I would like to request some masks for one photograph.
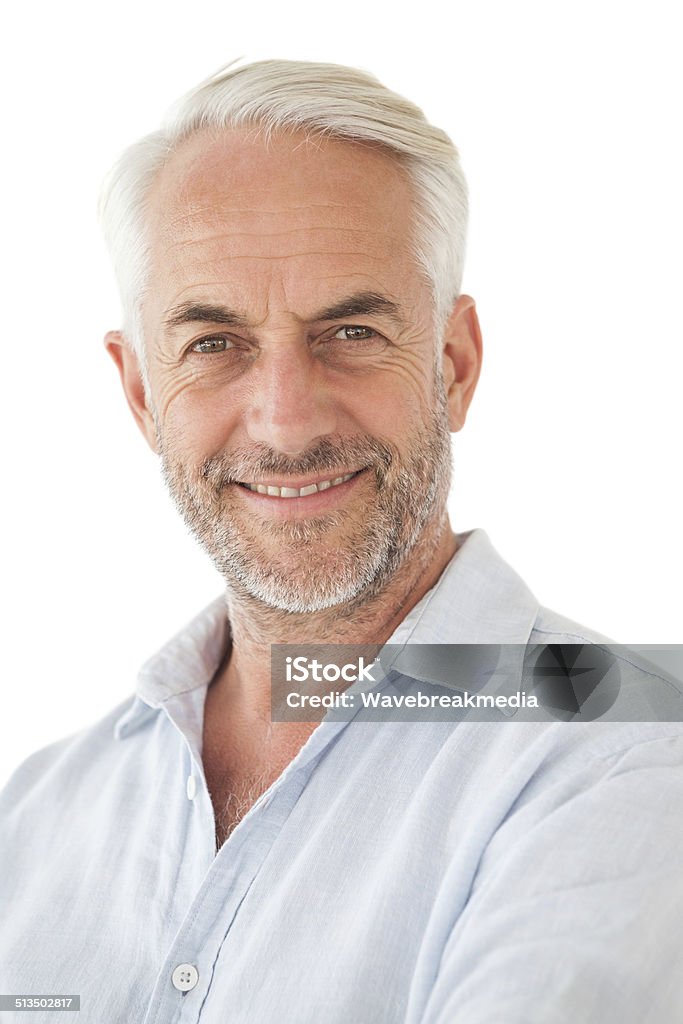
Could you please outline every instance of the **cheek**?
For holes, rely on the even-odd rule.
[[[227,447],[238,421],[234,402],[224,393],[217,390],[209,391],[187,387],[177,392],[165,406],[165,410],[161,415],[161,424],[165,444],[172,446],[175,451],[182,454],[183,459],[198,466],[202,461]]]
[[[393,366],[366,383],[354,382],[354,387],[348,391],[346,406],[356,421],[361,425],[364,432],[388,440],[397,439],[401,442],[409,441],[410,435],[432,420],[434,403],[432,375],[409,366]]]

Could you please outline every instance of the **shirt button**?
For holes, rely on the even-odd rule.
[[[197,783],[195,775],[190,775],[187,777],[186,790],[188,800],[193,800],[196,794],[197,790]]]
[[[177,965],[172,974],[172,983],[175,988],[180,991],[185,992],[189,991],[195,987],[198,981],[199,975],[195,966],[187,963]]]

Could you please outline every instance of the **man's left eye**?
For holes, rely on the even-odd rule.
[[[334,334],[334,338],[340,340],[365,340],[377,337],[377,333],[373,329],[363,326],[348,325],[341,328]]]
[[[218,335],[201,338],[192,345],[190,351],[201,353],[210,353],[221,352],[233,347],[233,343],[226,337]]]

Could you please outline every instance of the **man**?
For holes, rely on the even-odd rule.
[[[300,721],[271,713],[271,651],[341,644],[384,650],[495,648],[516,652],[601,642],[599,637],[541,607],[480,530],[455,536],[449,524],[450,432],[462,428],[481,366],[481,339],[473,300],[459,293],[466,210],[465,185],[452,143],[413,106],[361,72],[334,66],[274,61],[228,69],[184,99],[163,129],[125,153],[108,183],[102,210],[123,297],[124,327],[105,338],[132,412],[161,463],[171,495],[225,579],[225,592],[142,669],[134,697],[89,731],[37,753],[18,770],[3,795],[3,883],[8,887],[1,957],[3,993],[79,993],[85,1021],[422,1022],[671,1022],[683,1014],[680,943],[683,732],[677,721],[570,722],[509,716],[371,720],[352,714]],[[668,681],[623,656],[618,667],[625,692]],[[377,680],[377,693],[411,689],[413,673],[396,669]],[[451,681],[430,669],[425,685],[445,693]],[[478,672],[458,664],[466,689]]]

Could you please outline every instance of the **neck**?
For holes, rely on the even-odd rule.
[[[270,644],[323,643],[384,644],[409,612],[434,585],[456,551],[456,540],[445,513],[442,518],[426,527],[420,540],[383,589],[365,602],[341,605],[315,613],[291,613],[267,606],[252,597],[229,590],[227,596],[232,641],[228,655],[213,684],[214,698],[221,692],[224,698],[230,696],[230,702],[237,700],[264,718],[269,712],[271,655]]]

